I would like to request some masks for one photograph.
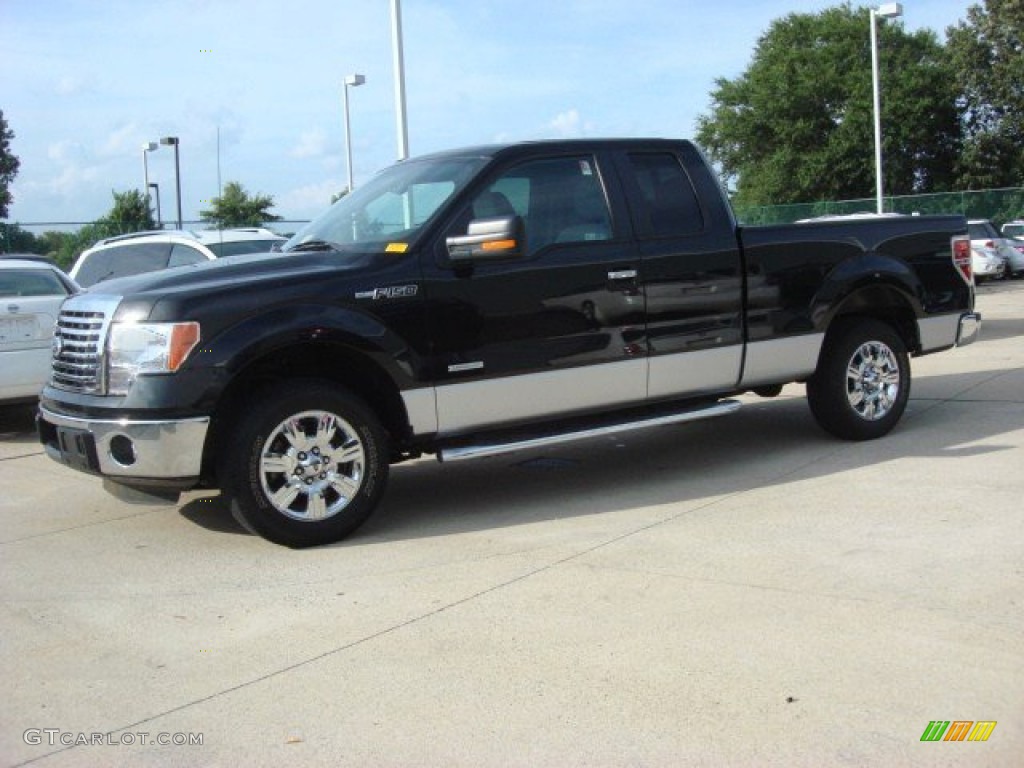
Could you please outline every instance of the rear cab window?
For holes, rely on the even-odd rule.
[[[628,165],[639,192],[639,199],[634,200],[634,214],[639,237],[646,238],[674,237],[696,234],[704,230],[705,222],[698,197],[693,185],[681,162],[674,154],[667,152],[634,152],[627,155]]]

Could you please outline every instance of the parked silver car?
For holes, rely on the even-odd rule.
[[[0,404],[5,405],[20,402],[31,402],[36,399],[50,373],[53,331],[60,306],[67,296],[80,290],[72,280],[54,265],[38,260],[0,258]]]

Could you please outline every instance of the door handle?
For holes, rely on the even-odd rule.
[[[637,278],[638,274],[637,270],[633,269],[610,271],[608,273],[608,279],[613,281],[628,280],[632,280]]]

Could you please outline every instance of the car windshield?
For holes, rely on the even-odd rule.
[[[382,171],[364,186],[345,196],[323,214],[297,232],[281,249],[285,252],[319,247],[345,251],[373,252],[386,251],[398,253],[404,252],[445,201],[463,187],[487,160],[482,156],[461,156],[405,161]]]
[[[205,246],[218,257],[223,257],[254,253],[269,252],[276,243],[283,242],[283,239],[264,238],[252,240],[217,242],[207,242]]]
[[[988,222],[976,222],[968,224],[971,239],[976,240],[998,238],[999,235],[994,226]]]

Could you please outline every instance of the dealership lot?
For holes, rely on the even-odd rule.
[[[0,414],[0,632],[0,668],[7,695],[0,717],[0,764],[59,766],[162,765],[671,765],[1012,765],[1024,748],[1024,281],[985,284],[978,290],[983,336],[971,347],[915,360],[911,404],[902,424],[885,440],[856,444],[837,442],[816,428],[798,385],[771,401],[748,396],[739,414],[711,421],[448,466],[427,460],[397,467],[381,509],[355,536],[339,545],[302,552],[281,548],[241,531],[217,497],[189,493],[178,506],[130,506],[105,495],[98,481],[59,466],[43,456],[24,414]],[[987,742],[920,742],[934,720],[998,722]]]

